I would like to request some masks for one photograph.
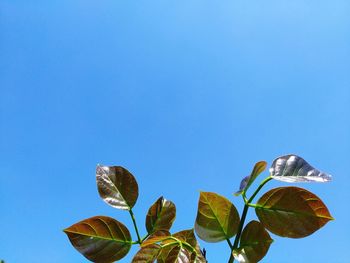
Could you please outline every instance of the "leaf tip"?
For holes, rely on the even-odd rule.
[[[236,198],[237,197],[240,196],[242,193],[242,191],[238,191],[233,194]]]

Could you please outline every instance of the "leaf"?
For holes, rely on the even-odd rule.
[[[237,210],[233,204],[226,198],[215,193],[207,192],[201,192],[200,195],[196,220],[195,225],[195,230],[198,236],[203,240],[209,242],[218,242],[230,238],[236,234],[238,229],[238,225],[240,220]]]
[[[130,249],[131,245],[131,237],[129,231],[123,224],[112,218],[104,216],[96,216],[81,221],[71,226],[64,230],[73,246],[90,261],[107,263],[116,261],[126,256]]]
[[[191,256],[188,250],[180,246],[174,246],[170,251],[164,261],[166,263],[190,263],[191,261]]]
[[[149,209],[146,218],[146,228],[148,232],[150,234],[156,231],[163,230],[170,230],[171,227],[175,219],[176,215],[176,208],[174,204],[170,201],[167,200],[162,197],[160,197]]]
[[[277,180],[288,182],[327,182],[331,181],[331,175],[325,173],[318,170],[313,167],[302,158],[296,155],[287,155],[278,158],[274,160],[272,165],[270,169],[271,177]]]
[[[115,208],[126,210],[130,210],[135,204],[138,197],[138,185],[135,178],[129,171],[124,168],[120,166],[102,166],[98,165],[96,171],[96,176],[98,191],[101,197],[106,203]]]
[[[270,245],[273,241],[268,233],[260,222],[254,220],[247,224],[242,233],[240,241],[240,245],[239,249],[235,250],[233,254],[236,260],[241,263],[246,262],[258,262],[266,255]]]
[[[132,261],[132,263],[152,263],[157,259],[159,252],[160,254],[161,247],[158,245],[156,244],[152,244],[145,247],[142,247],[135,255]]]
[[[174,237],[180,240],[189,244],[195,251],[191,256],[192,256],[191,262],[205,263],[207,262],[202,253],[198,242],[194,234],[194,230],[192,229],[188,230],[184,230],[173,234],[173,238]]]
[[[172,238],[171,234],[167,231],[157,231],[151,235],[145,240],[142,242],[141,247],[145,247],[153,244],[157,244],[162,242],[166,240],[171,240]]]
[[[235,194],[235,196],[239,196],[240,195],[244,192],[247,191],[250,186],[255,180],[259,174],[261,174],[266,168],[267,164],[265,161],[261,161],[257,163],[256,163],[250,175],[242,179],[239,190]]]
[[[189,244],[194,248],[196,247],[197,243],[197,242],[196,238],[194,234],[194,230],[192,229],[188,230],[185,230],[178,232],[174,234],[173,233],[173,238],[174,237],[180,240]]]
[[[323,226],[329,221],[333,219],[324,203],[314,194],[304,189],[296,187],[281,187],[270,190],[261,197],[258,202],[255,209],[257,215],[263,226],[273,233],[280,236],[294,238],[301,238],[309,235],[321,228]]]
[[[158,255],[157,259],[157,263],[165,263],[170,261],[167,261],[168,256],[170,252],[174,247],[178,247],[179,245],[176,241],[173,243],[169,243],[165,246],[163,246],[159,254]]]
[[[141,245],[142,248],[147,248],[153,245],[159,246],[159,249],[157,259],[158,262],[171,262],[168,258],[170,252],[173,248],[178,246],[182,247],[187,250],[189,254],[192,261],[190,262],[205,263],[206,262],[202,255],[198,244],[194,234],[193,229],[189,230],[184,230],[176,233],[172,235],[167,231],[158,231],[153,234],[144,241]]]

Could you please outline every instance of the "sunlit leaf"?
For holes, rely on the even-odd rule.
[[[173,248],[177,247],[180,245],[176,242],[171,242],[173,243],[169,243],[165,246],[163,246],[158,255],[157,259],[157,263],[170,263],[170,261],[168,261],[168,256],[170,252]]]
[[[96,176],[98,191],[102,199],[108,204],[115,208],[129,210],[134,206],[138,197],[138,185],[135,178],[129,171],[122,167],[118,166],[102,166],[98,165],[96,171]]]
[[[286,155],[275,159],[270,169],[271,177],[277,180],[288,182],[327,182],[331,180],[331,175],[320,171],[311,166],[311,165],[302,158],[296,155]]]
[[[257,163],[256,163],[250,175],[242,179],[240,186],[239,191],[236,192],[235,195],[238,196],[244,192],[245,191],[247,191],[250,186],[255,180],[259,174],[261,174],[266,168],[267,164],[265,161],[261,161]]]
[[[168,257],[171,250],[176,247],[182,247],[187,250],[192,263],[196,262],[197,263],[206,263],[206,262],[202,255],[197,241],[194,234],[193,229],[190,230],[184,230],[176,233],[172,235],[167,231],[158,231],[148,237],[141,245],[142,248],[148,248],[153,245],[159,246],[157,257],[157,262],[161,263],[165,262],[169,262],[174,257]],[[155,253],[155,247],[151,247],[151,250]],[[139,253],[144,253],[143,251]],[[180,256],[179,260],[182,258]],[[149,252],[146,253],[150,254]]]
[[[155,232],[151,235],[145,240],[142,242],[141,247],[145,247],[153,244],[157,244],[163,242],[163,241],[171,239],[172,237],[170,233],[171,232],[165,231],[159,231]]]
[[[304,189],[296,187],[279,187],[271,190],[264,194],[259,200],[255,209],[257,215],[263,226],[276,235],[293,238],[299,238],[307,236],[319,229],[329,221],[333,219],[324,203],[314,194]]]
[[[71,226],[64,230],[73,246],[90,261],[107,263],[119,260],[127,254],[131,246],[131,237],[129,231],[123,224],[112,218],[104,216],[98,216],[83,220]]]
[[[239,221],[239,216],[237,210],[233,204],[226,198],[215,193],[207,192],[201,192],[200,195],[196,220],[195,225],[195,230],[198,236],[205,241],[210,242],[218,242],[234,236],[237,232]]]
[[[174,246],[169,252],[167,256],[164,261],[166,263],[191,263],[191,256],[190,252],[183,247],[179,246]]]
[[[256,221],[252,221],[247,224],[243,231],[241,236],[240,245],[239,249],[235,250],[233,254],[236,260],[241,263],[252,263],[260,261],[266,254],[270,246],[273,241],[268,233],[260,222]]]
[[[184,230],[173,234],[173,237],[175,237],[180,240],[187,243],[192,246],[195,250],[195,253],[192,254],[191,262],[201,263],[205,263],[207,262],[201,252],[199,244],[194,234],[194,230],[192,229],[188,230]]]
[[[197,244],[197,242],[196,238],[194,234],[194,230],[192,229],[188,230],[184,230],[173,234],[173,238],[174,237],[178,239],[191,245],[191,246],[195,248]]]
[[[132,261],[132,263],[152,263],[156,260],[161,249],[160,245],[156,244],[152,244],[141,248],[135,255]]]
[[[176,209],[174,203],[161,197],[149,208],[146,218],[146,228],[148,232],[148,233],[152,233],[156,231],[163,230],[169,230],[171,227],[175,219],[176,215]]]

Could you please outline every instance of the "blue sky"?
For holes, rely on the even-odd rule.
[[[349,199],[350,113],[350,4],[348,0],[210,1],[187,0],[165,1],[65,1],[44,1],[2,0],[0,4],[0,208],[0,257],[11,263],[68,262],[87,262],[70,244],[62,229],[78,221],[96,215],[112,216],[133,228],[127,212],[113,210],[98,197],[95,181],[95,164],[100,163],[126,166],[136,177],[140,187],[140,195],[134,211],[143,235],[145,214],[151,204],[161,195],[175,202],[178,214],[173,231],[193,227],[200,190],[217,192],[231,199],[241,212],[241,199],[231,196],[238,188],[241,178],[249,173],[256,161],[265,160],[270,164],[275,157],[289,153],[297,153],[318,168],[333,175],[333,183],[298,185],[310,190],[323,199],[336,219],[313,235],[299,240],[287,239],[274,236],[275,241],[263,262],[348,262],[347,250],[350,233],[347,203]],[[209,262],[228,262],[228,248],[226,243],[208,244],[201,242],[208,252]],[[271,182],[264,189],[284,185],[280,182]],[[256,218],[252,210],[248,218]],[[121,262],[130,262],[130,255]]]

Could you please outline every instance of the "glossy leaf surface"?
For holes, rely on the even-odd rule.
[[[184,248],[180,246],[174,246],[169,252],[167,256],[164,261],[166,263],[191,263],[191,255],[189,251]]]
[[[239,216],[237,210],[233,204],[229,200],[222,196],[215,193],[207,192],[201,192],[200,195],[196,220],[195,225],[195,230],[198,236],[202,239],[208,242],[218,242],[234,236],[237,232],[239,221]]]
[[[107,263],[119,260],[127,254],[131,246],[131,237],[129,231],[123,224],[112,218],[103,216],[98,216],[83,220],[75,224],[64,230],[73,246],[90,261]]]
[[[255,180],[259,174],[261,174],[266,168],[267,164],[265,161],[261,161],[257,163],[256,163],[250,175],[242,179],[239,190],[234,194],[237,196],[241,194],[245,191],[247,191],[250,186]]]
[[[270,246],[273,241],[268,233],[260,222],[256,221],[250,221],[244,229],[241,236],[240,244],[240,248],[233,252],[236,260],[241,263],[245,262],[257,262],[261,260],[266,254]]]
[[[207,262],[203,256],[198,242],[194,234],[194,230],[192,229],[189,230],[185,230],[175,233],[173,236],[182,241],[187,243],[192,246],[191,247],[195,249],[195,252],[191,255],[193,259],[191,260],[194,262],[202,263],[206,263]]]
[[[259,200],[255,209],[257,216],[266,229],[279,236],[294,238],[301,238],[309,235],[319,229],[329,221],[333,219],[324,203],[314,194],[304,189],[296,187],[279,187],[271,190],[264,194]]]
[[[176,208],[174,204],[170,201],[165,199],[161,196],[150,208],[148,211],[146,218],[146,228],[148,233],[152,233],[156,231],[163,230],[170,230],[171,227],[175,219],[176,215]]]
[[[178,239],[191,245],[191,246],[195,248],[197,246],[197,242],[196,238],[194,234],[194,230],[192,229],[188,230],[185,230],[178,232],[174,234],[173,233],[173,237],[177,238]]]
[[[163,242],[163,241],[171,239],[172,236],[171,236],[170,232],[166,231],[157,231],[151,235],[145,240],[142,242],[141,247],[150,246],[148,245],[157,244]]]
[[[138,185],[135,178],[129,171],[124,168],[120,166],[102,166],[98,165],[96,171],[96,179],[99,193],[102,199],[108,204],[115,208],[129,210],[134,206],[138,197]]]
[[[142,247],[135,255],[132,261],[132,263],[153,263],[157,259],[158,255],[160,252],[161,248],[160,246],[156,244],[154,244],[144,247]]]
[[[176,233],[172,235],[167,231],[160,231],[156,232],[144,241],[141,245],[142,248],[152,248],[152,252],[154,250],[151,246],[155,245],[159,246],[158,251],[157,261],[160,262],[172,262],[172,261],[174,254],[169,254],[176,247],[181,247],[188,251],[185,254],[191,259],[191,262],[202,263],[206,263],[206,261],[202,255],[197,241],[194,233],[193,229],[190,230],[184,230]],[[181,255],[185,252],[179,252]],[[181,256],[180,258],[177,260],[181,260]]]
[[[311,166],[311,165],[302,158],[296,155],[286,155],[275,159],[270,169],[271,177],[277,180],[288,182],[327,182],[331,180],[331,175],[320,171]]]
[[[173,243],[168,243],[167,246],[163,246],[157,258],[157,263],[163,263],[170,262],[166,260],[168,260],[168,256],[171,250],[174,248],[179,246],[179,244],[175,242],[171,242]]]

